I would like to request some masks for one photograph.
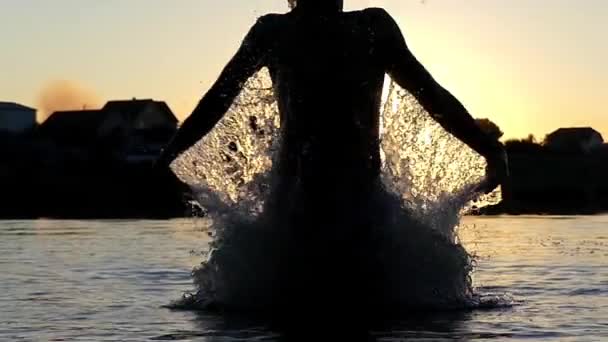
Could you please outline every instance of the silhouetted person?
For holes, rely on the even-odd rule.
[[[308,176],[314,177],[314,183],[335,175],[344,176],[343,171],[374,178],[378,175],[380,166],[379,143],[379,120],[382,88],[385,73],[416,97],[421,104],[439,124],[488,160],[494,181],[486,186],[488,191],[495,188],[504,173],[503,149],[501,144],[485,135],[459,101],[437,83],[411,53],[397,25],[390,15],[382,9],[372,8],[354,12],[342,12],[343,0],[299,0],[295,9],[286,14],[271,14],[261,17],[249,31],[240,48],[222,72],[219,78],[184,123],[159,160],[159,166],[167,166],[179,155],[207,134],[225,114],[249,77],[265,66],[269,69],[273,82],[285,131],[284,151],[287,155],[285,169],[305,182]],[[324,175],[320,180],[316,177],[320,173]]]
[[[298,0],[296,7],[288,14],[270,14],[259,18],[248,33],[239,49],[223,70],[218,79],[186,120],[157,163],[161,167],[167,167],[180,154],[197,142],[212,129],[229,108],[247,80],[263,67],[267,67],[271,75],[280,113],[283,134],[279,162],[275,170],[278,186],[275,209],[289,214],[294,236],[312,242],[312,234],[325,234],[329,246],[315,246],[319,259],[291,250],[294,261],[300,256],[303,264],[314,265],[308,261],[325,259],[340,238],[331,233],[344,215],[354,216],[352,235],[365,234],[366,224],[364,211],[380,175],[380,154],[379,125],[381,98],[385,73],[411,93],[441,126],[487,159],[489,180],[484,189],[489,192],[497,186],[507,171],[502,144],[484,134],[462,104],[436,82],[411,53],[397,24],[384,9],[373,8],[352,12],[343,12],[343,0]],[[340,274],[341,269],[327,267],[325,275]],[[352,251],[340,250],[345,259]],[[298,290],[306,291],[303,284]]]

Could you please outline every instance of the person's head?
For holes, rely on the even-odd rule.
[[[292,9],[296,8],[299,10],[315,12],[338,12],[343,10],[343,6],[344,0],[288,0],[289,5]]]

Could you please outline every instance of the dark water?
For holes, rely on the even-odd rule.
[[[229,319],[192,312],[172,311],[162,307],[192,288],[190,270],[202,260],[197,254],[209,240],[204,223],[196,220],[150,221],[5,221],[0,223],[0,339],[8,341],[21,340],[48,341],[135,341],[162,340],[201,341],[277,340],[281,337],[251,319]],[[510,294],[515,304],[508,308],[452,313],[437,313],[388,323],[371,334],[377,341],[484,341],[488,340],[535,341],[608,341],[608,216],[586,217],[465,218],[461,237],[468,249],[479,256],[474,282],[482,293]],[[318,331],[318,340],[323,340],[324,332]]]

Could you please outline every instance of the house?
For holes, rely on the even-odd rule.
[[[147,99],[142,100],[132,99],[133,100],[110,101],[100,110],[65,111],[53,113],[41,126],[39,132],[42,137],[64,148],[111,152],[114,156],[127,161],[143,161],[155,159],[177,130],[178,120],[166,103]]]
[[[151,99],[145,99],[141,100],[135,99],[129,100],[109,101],[101,110],[112,116],[118,116],[130,123],[131,128],[138,130],[153,130],[176,129],[178,121],[171,110],[165,102],[155,101]]]
[[[131,162],[153,160],[160,154],[161,150],[169,141],[178,129],[178,120],[165,102],[155,101],[151,99],[145,99],[141,100],[133,99],[132,100],[110,101],[101,109],[110,121],[106,122],[101,128],[103,132],[110,132],[116,129],[120,129],[122,137],[126,139],[124,143],[124,158]]]
[[[32,129],[36,126],[36,109],[31,108],[14,102],[0,102],[0,132],[15,134],[23,133]]]
[[[589,127],[576,127],[572,128],[561,128],[546,136],[544,144],[549,148],[556,151],[571,152],[588,153],[592,150],[601,147],[604,142],[602,135],[595,130]]]
[[[100,110],[80,110],[76,111],[60,111],[52,113],[47,120],[42,123],[39,129],[39,135],[62,147],[81,148],[87,147],[98,144],[101,137],[109,135],[107,132],[103,132],[100,128],[105,124],[106,118],[104,113]]]

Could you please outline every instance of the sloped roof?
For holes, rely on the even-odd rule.
[[[14,109],[21,110],[36,111],[36,109],[25,106],[17,103],[11,102],[0,102],[0,110],[16,110]]]
[[[40,125],[39,132],[41,136],[52,139],[56,141],[71,144],[81,144],[91,141],[96,138],[97,130],[104,120],[105,114],[102,110],[82,110],[78,111],[62,111],[54,113]]]
[[[53,113],[53,114],[41,124],[41,129],[50,131],[53,130],[61,131],[70,130],[80,130],[97,129],[102,122],[105,116],[104,112],[100,110],[82,110],[78,111],[61,111]]]
[[[161,101],[155,101],[151,99],[133,99],[131,100],[122,100],[110,101],[106,103],[102,110],[108,113],[120,113],[129,117],[135,116],[142,112],[147,106],[152,105],[158,106],[158,107],[167,117],[171,122],[178,122],[178,121],[174,114],[166,103]]]
[[[551,140],[556,138],[565,139],[584,140],[594,137],[592,136],[597,136],[602,137],[599,132],[590,127],[571,127],[569,128],[561,128],[553,132],[547,136],[547,140]]]
[[[109,112],[129,114],[137,114],[144,110],[147,106],[154,103],[153,99],[142,99],[140,100],[135,99],[131,100],[120,100],[110,101],[106,103],[102,110]]]
[[[44,137],[50,138],[56,141],[71,144],[80,144],[94,141],[98,135],[98,131],[108,117],[120,117],[127,120],[132,120],[150,105],[154,105],[164,115],[173,123],[177,123],[177,119],[165,102],[145,100],[109,101],[102,109],[98,110],[59,111],[54,113],[40,125],[39,130],[40,135]]]

